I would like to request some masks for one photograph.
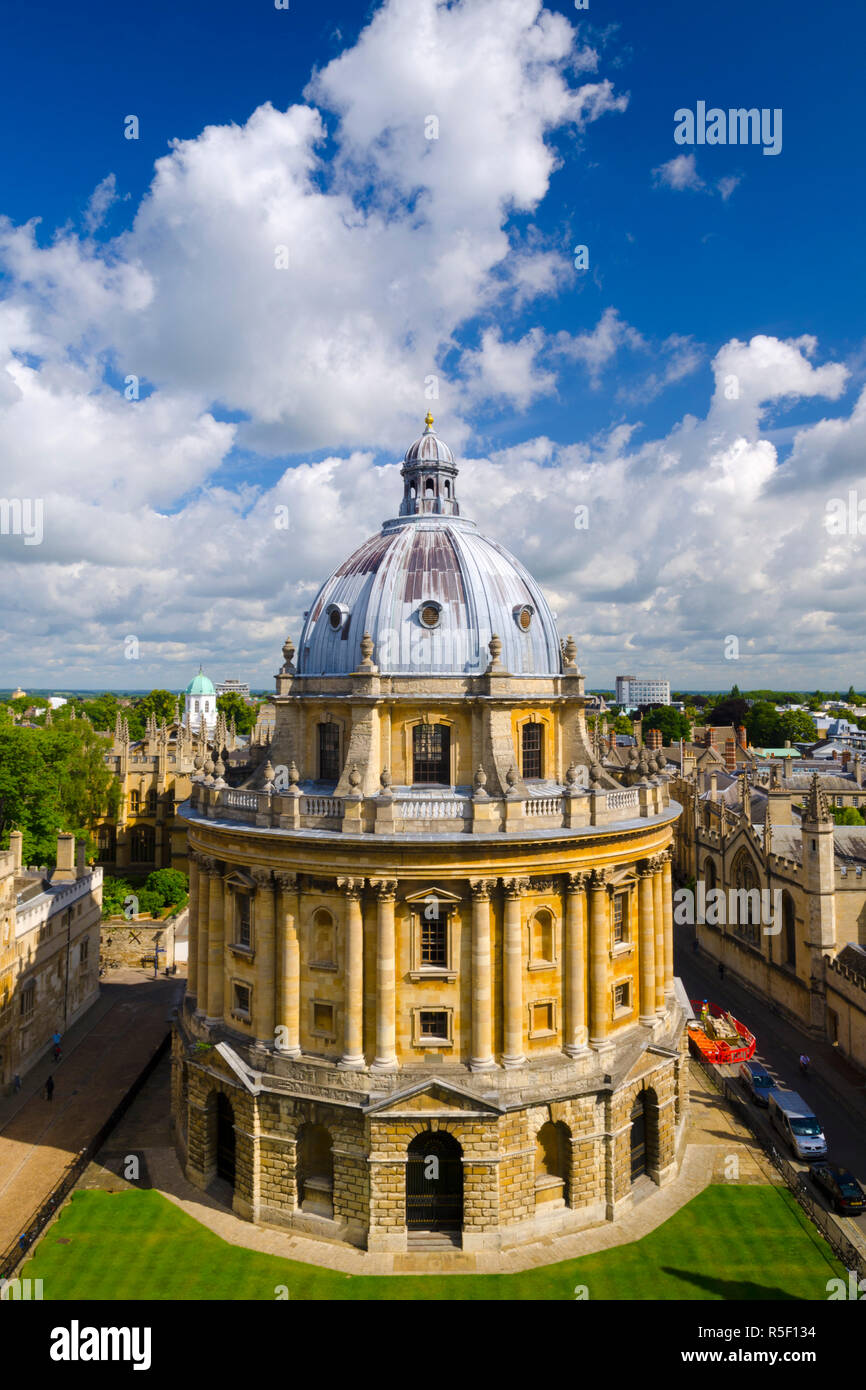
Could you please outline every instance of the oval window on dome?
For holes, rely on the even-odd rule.
[[[348,615],[345,608],[336,604],[332,604],[327,607],[326,613],[329,624],[332,630],[336,632],[343,627],[345,620]]]
[[[514,610],[515,619],[520,630],[524,632],[528,632],[531,626],[534,614],[534,608],[529,605],[522,605]]]
[[[419,615],[422,625],[429,629],[437,627],[441,619],[441,607],[436,601],[429,601],[422,605]]]

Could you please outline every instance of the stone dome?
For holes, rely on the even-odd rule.
[[[561,673],[561,647],[554,619],[541,589],[522,564],[501,545],[481,534],[474,522],[460,517],[454,487],[457,470],[450,448],[436,436],[429,414],[425,433],[408,448],[401,470],[406,485],[399,516],[384,523],[381,532],[364,542],[322,585],[305,619],[299,645],[297,674],[304,676],[338,675],[357,670],[362,662],[361,639],[368,632],[374,643],[373,660],[383,674],[480,675],[490,665],[489,643],[494,634],[502,640],[501,667],[517,676],[551,676]]]

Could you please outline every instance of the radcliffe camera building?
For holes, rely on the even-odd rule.
[[[227,787],[222,762],[209,757],[186,804],[191,874],[189,983],[173,1042],[173,1106],[177,1143],[188,1177],[255,1222],[292,1227],[385,1252],[437,1238],[477,1251],[613,1218],[676,1172],[687,1097],[684,1009],[673,971],[670,846],[679,806],[669,799],[659,757],[644,758],[640,780],[625,788],[602,768],[586,738],[584,684],[573,639],[562,642],[541,588],[517,560],[459,513],[456,462],[428,416],[426,429],[405,454],[400,511],[327,578],[306,617],[297,650],[287,639],[278,676],[270,759],[243,787]]]

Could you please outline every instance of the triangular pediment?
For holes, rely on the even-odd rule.
[[[230,887],[238,887],[248,891],[255,891],[256,885],[254,879],[244,871],[238,868],[234,868],[225,876],[224,883]]]
[[[420,1114],[480,1114],[493,1116],[504,1112],[504,1107],[492,1101],[482,1099],[468,1090],[454,1083],[437,1078],[428,1078],[389,1096],[373,1101],[365,1107],[365,1114],[412,1116]]]
[[[431,886],[406,895],[403,901],[418,903],[422,903],[432,900],[446,904],[457,904],[462,901],[459,895],[436,886]]]

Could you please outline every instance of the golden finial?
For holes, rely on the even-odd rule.
[[[428,408],[428,412],[425,418],[425,424],[428,428],[432,428],[434,421],[432,414]]]

